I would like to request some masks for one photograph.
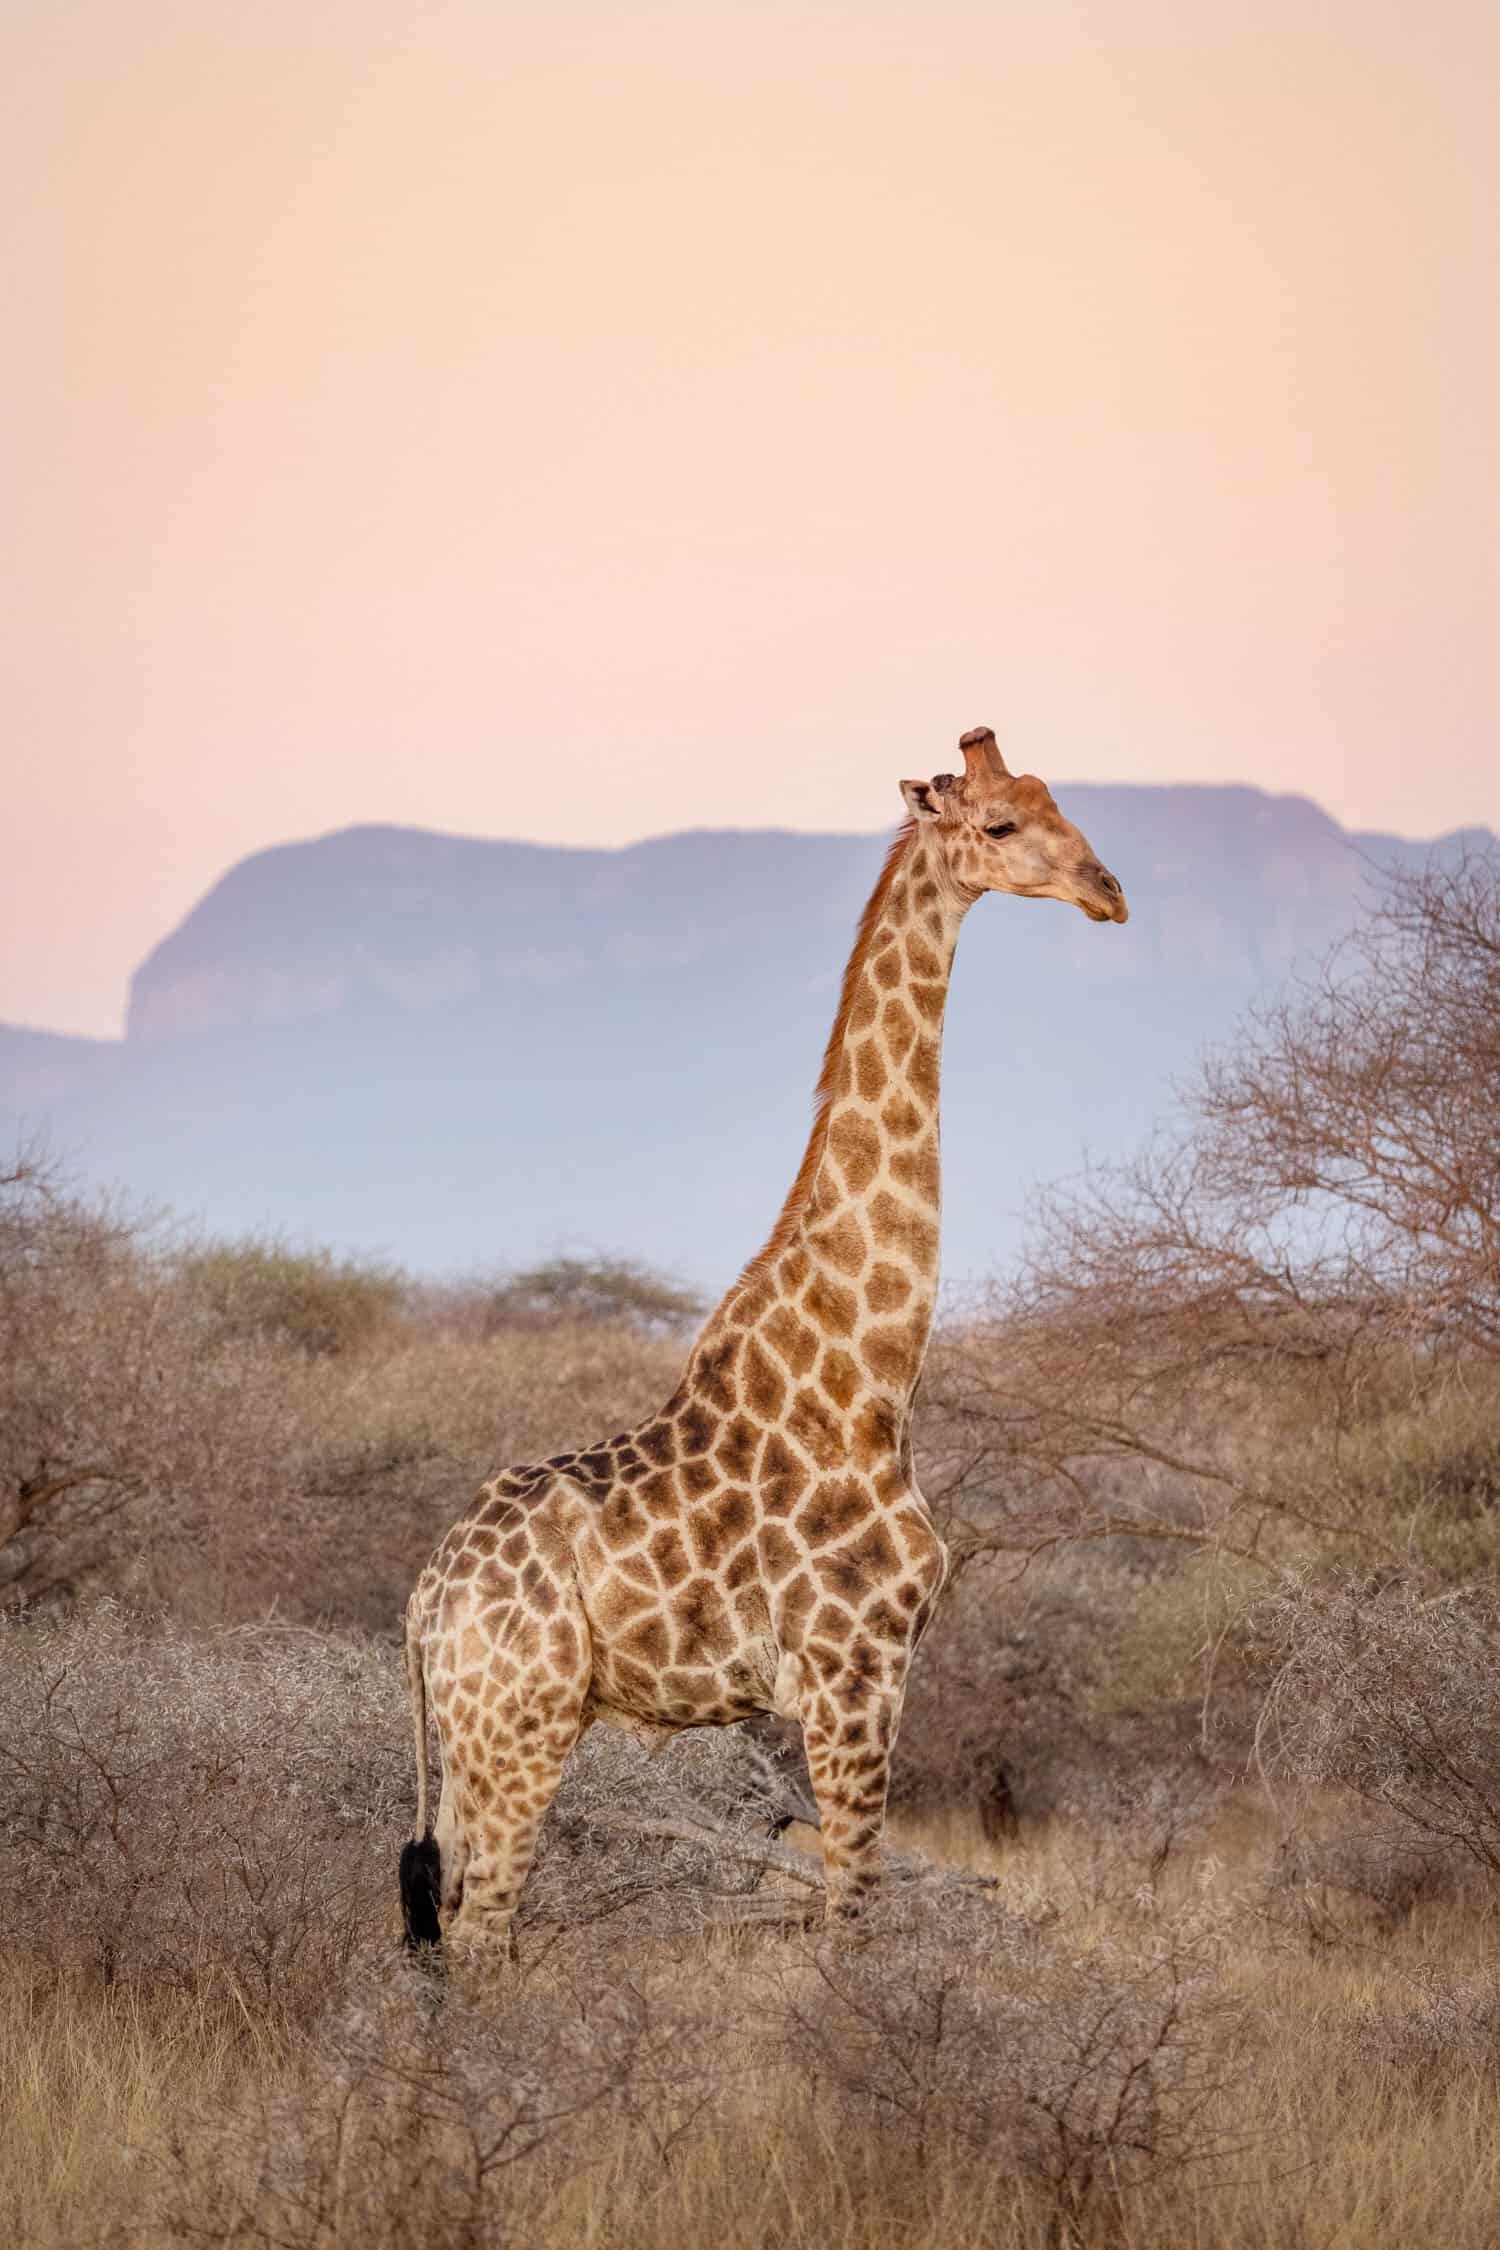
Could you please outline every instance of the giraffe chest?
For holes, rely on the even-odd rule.
[[[726,1724],[776,1705],[778,1670],[785,1655],[806,1651],[836,1669],[842,1654],[901,1673],[942,1581],[945,1560],[925,1508],[914,1494],[893,1505],[879,1499],[873,1479],[848,1475],[811,1481],[799,1504],[778,1508],[742,1487],[729,1485],[667,1510],[667,1492],[656,1493],[660,1514],[638,1489],[620,1486],[587,1509],[571,1542],[593,1646],[594,1696],[598,1705],[658,1725]]]

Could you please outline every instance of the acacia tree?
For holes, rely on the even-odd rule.
[[[1336,1472],[1294,1494],[1265,1481],[1266,1441],[1294,1427],[1338,1433],[1400,1397],[1415,1402],[1500,1355],[1500,865],[1478,854],[1394,880],[1351,939],[1279,1003],[1252,1016],[1238,1045],[1208,1060],[1188,1097],[1185,1134],[1044,1201],[1024,1271],[941,1341],[929,1386],[928,1485],[948,1514],[961,1552],[1031,1548],[1054,1537],[1111,1531],[1219,1543],[1252,1554],[1269,1513],[1297,1517],[1320,1529],[1378,1538],[1346,1517]]]
[[[509,1274],[490,1291],[485,1309],[485,1326],[494,1333],[515,1327],[545,1327],[562,1322],[589,1324],[627,1322],[649,1329],[671,1329],[699,1317],[705,1308],[699,1295],[633,1258],[558,1256],[543,1264]]]

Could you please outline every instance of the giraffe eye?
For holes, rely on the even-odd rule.
[[[1012,821],[987,825],[985,831],[988,836],[994,839],[1001,839],[1015,833],[1018,824]]]

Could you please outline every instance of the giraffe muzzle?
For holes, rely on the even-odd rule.
[[[1129,911],[1122,887],[1117,878],[1101,866],[1096,865],[1084,871],[1078,903],[1091,920],[1098,922],[1112,922],[1123,925],[1129,918]]]

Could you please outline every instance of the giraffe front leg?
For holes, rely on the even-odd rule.
[[[900,1716],[904,1684],[877,1684],[864,1669],[856,1668],[807,1679],[800,1705],[807,1765],[820,1816],[825,1870],[827,1920],[852,1920],[859,1915],[878,1882],[891,1756]]]

